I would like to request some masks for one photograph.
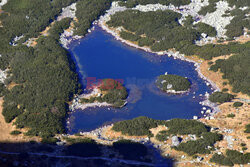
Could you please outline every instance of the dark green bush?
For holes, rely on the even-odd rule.
[[[144,38],[140,38],[138,41],[138,45],[142,47],[143,46],[152,46],[153,45],[155,41],[153,39],[146,37],[142,37]]]
[[[164,130],[165,131],[161,131],[156,135],[156,139],[159,141],[166,141],[168,139],[169,135],[168,131]]]
[[[149,129],[157,127],[158,124],[157,123],[158,121],[147,117],[141,116],[143,117],[138,117],[131,120],[121,121],[113,124],[112,130],[117,131],[121,131],[123,135],[138,136],[142,136],[146,135],[151,136],[152,134],[149,130]]]
[[[152,136],[152,134],[150,131],[151,128],[155,128],[159,125],[164,125],[168,127],[169,128],[166,133],[167,136],[167,134],[172,135],[170,134],[176,135],[180,135],[193,134],[200,135],[205,132],[209,132],[210,128],[208,127],[204,124],[200,122],[195,120],[177,119],[173,119],[169,121],[155,120],[147,117],[141,116],[143,117],[138,117],[131,120],[119,121],[121,122],[114,123],[114,125],[111,130],[122,132],[122,134],[133,136],[143,136],[145,135]],[[164,133],[166,132],[161,132]]]
[[[215,102],[222,103],[231,101],[234,97],[234,95],[227,93],[217,92],[215,92],[209,96],[209,100],[212,102]]]
[[[236,117],[235,116],[235,114],[231,113],[232,114],[228,114],[227,117],[232,118]]]
[[[247,0],[242,0],[238,1],[232,0],[227,0],[227,1],[232,8],[235,4],[236,8],[242,7],[249,6],[250,6],[250,2]]]
[[[240,107],[244,104],[241,102],[234,102],[233,105],[235,107]]]
[[[22,133],[21,131],[15,130],[10,133],[12,135],[18,135]]]
[[[109,8],[110,8],[112,0],[104,0],[106,1],[100,0],[80,0],[82,1],[78,1],[76,7],[76,16],[78,20],[79,21],[75,24],[76,26],[76,30],[74,33],[78,35],[84,35],[88,32],[87,31],[91,26],[93,21],[97,20],[99,16],[100,16],[105,13],[105,11]]]
[[[242,151],[244,151],[248,149],[247,147],[242,147]]]
[[[212,65],[213,63],[214,62],[210,61],[209,60],[208,65]]]
[[[169,128],[168,133],[171,134],[178,135],[176,134],[182,135],[193,134],[200,135],[204,132],[208,132],[209,131],[209,127],[208,127],[204,124],[200,122],[195,120],[177,119],[173,119],[171,120],[163,123]]]
[[[215,37],[217,34],[217,32],[215,28],[207,24],[200,22],[196,24],[195,27],[196,27],[198,32],[200,33],[204,33],[208,35],[208,36]]]
[[[232,38],[240,36],[244,34],[244,27],[246,28],[250,28],[249,21],[248,22],[246,15],[245,17],[245,13],[240,10],[239,11],[243,12],[241,13],[236,14],[232,20],[231,20],[230,24],[226,26],[227,31],[226,34],[229,38]]]
[[[227,92],[228,90],[228,88],[224,88],[223,87],[222,92]]]
[[[248,153],[244,154],[239,152],[235,150],[227,150],[226,152],[226,156],[235,164],[246,164],[250,162],[250,153]]]
[[[43,140],[40,142],[47,144],[57,144],[55,143],[59,140],[57,138],[51,137],[46,137],[41,139]]]
[[[182,143],[178,146],[173,148],[179,151],[182,151],[188,154],[188,155],[203,154],[209,154],[210,152],[210,150],[206,148],[209,146],[212,146],[218,141],[222,140],[222,135],[220,134],[209,132],[205,132],[202,134],[203,138],[198,139],[194,141],[187,141],[186,143]]]
[[[22,114],[23,112],[22,110],[17,108],[17,105],[8,103],[7,101],[4,101],[3,106],[3,111],[2,113],[4,117],[6,122],[9,123],[18,116]]]
[[[241,143],[242,148],[243,147],[247,145],[245,143]]]
[[[209,5],[207,6],[202,7],[198,13],[201,15],[205,15],[204,16],[208,13],[214,13],[212,12],[216,11],[216,2],[220,1],[218,0],[209,0]]]
[[[218,71],[219,68],[221,73],[223,73],[223,78],[229,80],[230,85],[232,85],[234,93],[235,92],[242,92],[242,93],[250,95],[250,84],[248,84],[250,81],[249,77],[245,77],[248,76],[249,76],[250,71],[249,66],[250,60],[248,54],[249,56],[250,51],[249,46],[250,43],[246,43],[245,46],[246,48],[243,47],[242,50],[239,50],[235,48],[236,49],[235,52],[240,54],[235,55],[230,57],[230,58],[223,60],[217,60],[215,64],[210,67],[210,69],[214,71]]]
[[[234,165],[232,161],[228,158],[223,155],[218,155],[220,154],[215,153],[210,160],[210,162],[213,162],[217,164],[228,166],[233,166]]]
[[[131,41],[138,41],[140,38],[141,37],[137,35],[129,32],[123,31],[121,31],[120,34],[120,36],[124,39]]]
[[[0,83],[0,98],[2,95],[3,97],[6,92],[7,94],[7,90],[4,84]]]
[[[247,133],[250,133],[250,124],[247,124],[245,127],[245,131],[243,132]]]
[[[183,20],[184,26],[189,27],[193,27],[193,24],[194,20],[192,16],[188,15],[188,17],[187,15],[184,21]]]

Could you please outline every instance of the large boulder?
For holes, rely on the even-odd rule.
[[[171,138],[172,142],[172,146],[178,146],[180,143],[180,141],[178,137],[176,136],[174,136]]]

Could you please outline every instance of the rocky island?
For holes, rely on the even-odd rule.
[[[158,88],[167,93],[171,93],[178,94],[185,93],[190,89],[191,85],[190,81],[186,78],[181,76],[175,75],[173,75],[165,73],[165,75],[162,75],[158,76],[157,81],[156,79],[156,84]]]

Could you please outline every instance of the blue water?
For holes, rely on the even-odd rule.
[[[96,77],[96,79],[102,79],[107,78],[120,79],[124,80],[124,86],[129,90],[128,104],[121,109],[115,109],[106,107],[102,108],[89,108],[83,111],[76,111],[70,115],[70,126],[68,127],[69,133],[76,133],[80,131],[89,131],[97,128],[101,126],[122,120],[131,119],[140,116],[147,116],[151,118],[165,120],[173,118],[182,118],[191,119],[194,115],[201,116],[200,112],[202,107],[199,103],[202,99],[198,94],[205,94],[206,91],[211,92],[211,88],[206,86],[205,82],[199,77],[192,63],[174,59],[166,56],[160,56],[130,47],[114,39],[114,37],[97,27],[93,32],[89,34],[78,44],[71,48],[71,51],[77,61],[83,84],[86,84],[86,77]],[[155,87],[154,83],[157,76],[165,73],[181,75],[189,78],[192,84],[192,87],[190,93],[183,95],[169,95],[162,92]],[[195,94],[196,98],[192,99]]]

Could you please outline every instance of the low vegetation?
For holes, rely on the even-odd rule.
[[[200,22],[196,24],[195,23],[195,27],[200,34],[203,33],[207,34],[208,36],[215,37],[217,34],[217,32],[215,28],[207,24]]]
[[[185,152],[190,155],[201,154],[209,154],[215,142],[222,140],[222,135],[217,133],[210,132],[210,127],[208,127],[204,124],[200,122],[195,120],[175,119],[168,121],[155,120],[147,117],[140,117],[130,120],[123,121],[115,123],[111,130],[121,132],[125,135],[134,136],[144,136],[146,135],[150,137],[153,135],[150,131],[151,128],[155,128],[159,125],[164,125],[169,129],[161,131],[155,136],[158,141],[166,141],[170,137],[174,135],[185,135],[192,134],[197,136],[198,138],[197,140],[187,141],[186,143],[182,143],[178,146],[174,147],[176,150]],[[212,147],[209,150],[208,147]]]
[[[246,153],[244,154],[239,152],[235,150],[226,150],[226,156],[217,154],[217,153],[213,155],[213,156],[210,160],[210,162],[212,162],[222,165],[230,166],[234,166],[236,164],[246,164],[250,162],[250,153]]]
[[[250,133],[250,124],[247,124],[245,127],[245,131],[243,132],[247,133]]]
[[[0,44],[0,53],[7,53],[1,51],[10,49],[9,42],[14,38],[18,36],[25,35],[20,42],[22,42],[32,37],[37,37],[41,31],[42,31],[54,20],[55,20],[57,15],[61,12],[62,8],[67,6],[76,1],[77,0],[56,0],[52,1],[48,0],[37,0],[35,4],[32,0],[12,0],[2,7],[3,13],[1,13],[0,18],[3,27],[0,28],[1,39]]]
[[[236,8],[242,7],[249,6],[250,6],[250,4],[249,0],[242,0],[238,1],[232,0],[227,0],[227,1],[232,8],[235,4]]]
[[[233,106],[237,108],[238,107],[240,107],[244,104],[241,102],[235,102],[234,101]]]
[[[166,91],[173,90],[177,92],[180,91],[185,91],[189,90],[191,85],[190,81],[186,78],[181,76],[176,75],[172,75],[168,74],[166,75],[162,75],[158,76],[156,83],[157,87],[164,91]]]
[[[228,114],[227,117],[232,118],[236,117],[235,116],[235,114],[231,113],[232,114]]]
[[[162,142],[167,140],[169,138],[169,134],[167,130],[163,130],[163,131],[158,132],[156,136],[156,138],[158,141],[162,141]]]
[[[7,90],[4,84],[2,83],[0,83],[0,97],[1,97],[5,94]]]
[[[142,47],[145,46],[149,46],[154,45],[152,44],[156,41],[155,40],[147,37],[143,37],[138,40],[138,45]]]
[[[112,129],[113,130],[118,132],[122,132],[122,134],[132,136],[143,136],[145,135],[152,136],[152,134],[150,131],[151,128],[155,128],[159,125],[164,125],[168,127],[168,128],[167,132],[162,132],[171,135],[180,135],[193,134],[200,135],[204,132],[209,132],[209,127],[208,127],[204,124],[200,122],[195,120],[177,119],[173,119],[169,121],[167,121],[157,120],[142,116],[143,117],[138,117],[131,120],[120,121],[120,122],[115,123]]]
[[[212,12],[216,11],[217,7],[216,9],[216,3],[220,1],[221,0],[209,0],[209,5],[207,6],[202,7],[198,13],[201,15],[205,15],[204,16],[208,13],[214,13]]]
[[[120,36],[124,39],[131,41],[138,41],[140,38],[140,36],[129,32],[123,31],[121,31],[120,34]]]
[[[58,139],[54,137],[46,137],[42,138],[42,139],[41,143],[46,144],[55,145],[56,143],[57,141],[58,143]]]
[[[225,156],[221,154],[215,153],[210,160],[210,162],[211,162],[222,165],[227,166],[233,166],[234,165],[231,160],[227,157],[225,157]]]
[[[208,149],[208,145],[209,146],[212,148],[214,144],[218,141],[222,140],[222,135],[220,134],[209,132],[205,132],[201,134],[202,138],[192,141],[188,141],[184,143],[179,143],[181,144],[173,148],[179,151],[182,151],[188,154],[188,155],[203,154],[208,154],[210,153],[210,149]]]
[[[77,1],[76,10],[76,16],[78,20],[79,21],[75,23],[76,29],[76,30],[74,33],[78,35],[84,35],[88,32],[87,31],[91,26],[93,21],[97,20],[100,15],[104,14],[105,11],[110,8],[112,0],[104,0],[106,1],[100,0],[82,0],[78,2]]]
[[[4,8],[6,12],[10,11],[11,15],[1,15],[4,21],[2,22],[3,26],[0,29],[1,38],[1,42],[8,42],[3,44],[4,48],[0,48],[0,52],[3,53],[1,59],[1,68],[3,69],[9,68],[10,77],[6,80],[5,84],[15,83],[15,86],[11,90],[5,91],[4,95],[3,112],[6,122],[10,122],[16,119],[15,123],[19,129],[25,127],[29,130],[25,135],[40,136],[44,138],[47,138],[55,134],[64,132],[64,121],[68,108],[67,102],[71,100],[74,94],[78,92],[80,86],[78,82],[78,76],[75,72],[75,66],[68,52],[59,45],[59,34],[63,32],[63,30],[69,27],[70,19],[64,19],[59,22],[56,22],[49,32],[49,36],[39,38],[35,47],[28,47],[22,44],[15,46],[16,47],[9,45],[10,37],[22,34],[22,33],[26,36],[24,38],[38,34],[38,31],[41,31],[44,26],[47,26],[49,19],[52,15],[47,17],[47,15],[56,11],[53,15],[59,13],[62,7],[61,5],[68,5],[69,1],[65,1],[61,2],[57,1],[42,1],[37,2],[36,7],[32,7],[35,4],[26,0],[22,0],[15,3],[8,3]],[[29,21],[23,21],[24,25],[20,27],[15,25],[20,22],[19,21],[8,24],[11,19],[19,18],[22,17]],[[55,10],[45,6],[48,5],[58,5],[59,9]],[[26,13],[30,10],[36,12]],[[29,20],[24,17],[29,16]],[[17,30],[14,26],[19,27]],[[43,14],[46,10],[47,14]],[[25,31],[27,27],[29,31]],[[13,7],[18,4],[18,7]],[[23,8],[18,8],[23,5]],[[59,4],[52,4],[54,3],[61,3]]]
[[[228,92],[229,89],[228,88],[224,88],[223,87],[222,92]]]
[[[217,103],[222,103],[231,101],[234,97],[234,95],[227,93],[219,92],[215,92],[213,93],[209,96],[209,100],[212,102]]]
[[[208,127],[204,124],[200,122],[195,120],[177,119],[172,119],[172,120],[164,122],[165,125],[169,128],[168,132],[169,134],[178,135],[182,135],[193,134],[200,135],[205,132],[208,132],[210,128]]]
[[[122,132],[122,134],[132,136],[152,136],[152,134],[149,129],[154,128],[158,126],[158,121],[147,117],[141,116],[143,117],[138,117],[131,120],[127,120],[118,122],[113,125],[112,130],[119,132]]]
[[[223,77],[224,79],[228,79],[229,82],[233,87],[232,91],[236,93],[241,92],[245,94],[250,95],[250,83],[249,85],[250,79],[250,73],[250,69],[249,65],[250,61],[249,56],[250,50],[250,46],[247,50],[247,47],[244,52],[241,52],[241,54],[239,54],[232,56],[225,60],[221,59],[217,60],[214,65],[213,64],[210,68],[210,70],[217,72],[219,70],[223,73]]]
[[[191,43],[195,40],[199,39],[199,33],[197,30],[184,27],[179,24],[177,20],[181,18],[181,14],[174,12],[170,10],[151,12],[143,12],[131,10],[125,10],[127,11],[117,13],[111,16],[111,20],[106,23],[112,27],[117,27],[122,26],[128,31],[138,36],[145,35],[151,40],[158,41],[151,44],[150,48],[154,51],[160,51],[165,50],[176,47],[178,45],[180,45],[180,42],[183,41]]]
[[[229,39],[233,39],[234,37],[238,37],[244,34],[244,28],[250,29],[250,25],[248,19],[249,19],[248,12],[250,11],[246,10],[242,10],[237,8],[230,12],[230,15],[234,17],[231,21],[225,28],[227,29],[226,34],[229,38]],[[249,3],[248,6],[250,5]]]
[[[21,131],[15,130],[10,133],[12,135],[18,135],[22,133]]]

